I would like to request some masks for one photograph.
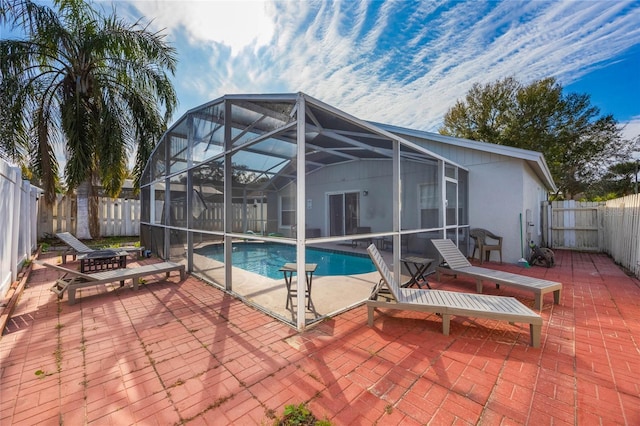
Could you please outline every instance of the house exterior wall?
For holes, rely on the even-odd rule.
[[[527,253],[528,242],[533,241],[540,246],[543,243],[542,238],[542,229],[543,223],[542,216],[545,212],[543,203],[548,199],[546,189],[540,183],[535,174],[530,167],[524,165],[524,171],[525,175],[524,182],[523,199],[524,207],[523,220],[524,252]]]
[[[321,236],[329,236],[328,221],[329,216],[328,205],[328,194],[340,192],[358,192],[360,205],[359,226],[370,226],[373,232],[379,232],[392,230],[393,219],[392,214],[393,210],[388,205],[392,191],[392,170],[390,161],[360,161],[350,163],[325,167],[307,176],[306,188],[307,200],[312,200],[312,208],[306,211],[307,226],[313,228],[321,228]],[[363,192],[367,190],[367,196],[364,196]]]
[[[370,228],[372,233],[389,232],[393,231],[393,208],[391,204],[393,189],[393,177],[392,162],[387,160],[369,160],[338,164],[322,168],[308,175],[306,179],[306,229],[320,229],[320,237],[329,237],[329,194],[354,193],[359,193],[359,221],[358,226]],[[411,161],[402,161],[401,166],[403,179],[402,198],[402,230],[421,228],[418,186],[436,178],[425,174],[425,165]],[[285,188],[276,195],[291,194],[291,188]],[[288,229],[280,227],[280,232],[288,236]],[[273,198],[270,205],[278,206],[277,201]],[[432,168],[437,169],[435,163]]]
[[[470,228],[478,227],[487,229],[496,234],[503,236],[503,262],[516,263],[522,255],[527,256],[528,252],[527,241],[532,238],[537,244],[541,242],[541,226],[542,202],[548,198],[545,186],[524,160],[494,153],[457,146],[411,136],[403,135],[406,139],[421,145],[429,150],[463,166],[469,170],[469,206]],[[520,214],[522,214],[522,244],[520,236]],[[497,254],[492,254],[491,260],[498,260]],[[533,226],[527,226],[528,217]]]
[[[516,262],[521,256],[520,233],[520,214],[523,210],[524,203],[523,199],[524,177],[521,161],[506,158],[498,161],[468,165],[470,176],[470,189],[469,193],[470,205],[470,228],[483,228],[503,237],[503,247],[502,254],[504,262]],[[498,256],[493,252],[491,260],[499,260]]]

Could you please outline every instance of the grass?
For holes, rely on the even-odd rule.
[[[80,240],[88,246],[95,249],[114,248],[126,245],[132,245],[138,247],[140,246],[139,236],[112,236],[108,237],[101,237],[90,240]],[[42,239],[40,241],[44,247],[63,245],[64,244],[53,235]]]
[[[317,419],[304,403],[297,405],[294,404],[285,406],[283,417],[275,421],[274,425],[281,426],[330,426],[331,424],[327,419],[319,420]]]

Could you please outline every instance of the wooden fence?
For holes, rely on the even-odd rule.
[[[231,230],[234,232],[241,232],[250,231],[260,234],[266,234],[268,229],[267,224],[267,207],[266,203],[251,204],[233,203],[231,211]],[[209,203],[193,220],[193,229],[213,231],[224,231],[224,203]],[[187,215],[186,211],[182,205],[172,205],[171,222],[174,226],[187,227]],[[156,206],[156,211],[161,211],[162,207]]]
[[[634,273],[635,277],[640,277],[640,194],[636,194],[613,200],[607,201],[605,205],[601,207],[599,213],[602,226],[605,231],[602,236],[602,241],[601,246],[605,252],[611,255],[617,263]]]
[[[599,209],[605,203],[591,202],[580,202],[572,200],[565,201],[555,201],[550,204],[546,203],[548,222],[545,227],[546,229],[546,236],[545,240],[552,248],[567,249],[573,249],[589,251],[600,251],[601,247],[600,243],[602,230],[598,219],[598,213]]]
[[[101,236],[139,236],[141,205],[139,199],[114,199],[102,196],[99,200],[99,220]],[[39,216],[38,237],[41,238],[54,235],[60,232],[67,232],[76,233],[76,216],[77,205],[75,196],[58,195],[55,203],[52,209],[41,208]],[[266,223],[266,204],[259,203],[255,205],[246,206],[238,203],[233,205],[232,214],[232,228],[234,232],[243,232],[248,229],[258,233],[265,231]],[[221,203],[211,203],[194,221],[195,229],[215,230],[222,231],[224,207]],[[172,208],[171,219],[172,225],[186,227],[187,223],[186,212],[183,206],[177,203]],[[161,215],[163,204],[157,201],[156,210]]]
[[[138,236],[140,224],[140,199],[114,199],[107,197],[99,197],[99,214],[100,236]],[[38,238],[47,237],[62,232],[76,233],[76,221],[77,207],[76,196],[58,195],[54,204],[50,209],[42,205],[39,213]]]
[[[551,203],[545,203],[546,209],[544,228],[545,232],[545,242],[552,248],[604,252],[612,256],[615,262],[632,272],[635,276],[640,277],[640,195],[638,194],[603,202],[555,201]]]
[[[564,201],[545,203],[545,213],[543,217],[544,240],[551,248],[606,252],[612,256],[616,262],[640,278],[640,195],[633,195],[605,202],[588,202]],[[100,231],[102,236],[138,236],[140,224],[140,201],[136,199],[121,199],[101,198],[99,202],[100,220]],[[75,233],[76,200],[75,196],[71,197],[59,195],[51,211],[41,207],[39,211],[38,238],[66,231]],[[259,232],[264,230],[267,215],[259,209],[252,211],[248,215],[244,209],[234,209],[234,230],[254,229]],[[221,219],[222,206],[215,206],[221,208],[211,208],[197,220],[212,222]],[[203,229],[212,229],[210,223]]]

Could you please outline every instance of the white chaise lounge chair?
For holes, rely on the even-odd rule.
[[[459,250],[457,246],[450,239],[433,239],[432,242],[446,263],[446,267],[440,266],[436,267],[436,279],[440,282],[440,274],[446,274],[468,276],[474,278],[476,282],[476,289],[478,293],[482,293],[483,281],[494,282],[498,288],[500,285],[509,286],[533,292],[535,297],[534,308],[540,310],[542,309],[543,296],[547,293],[553,292],[555,305],[559,303],[562,284],[558,282],[550,281],[518,274],[481,267],[473,266]]]
[[[68,232],[56,233],[56,237],[69,247],[67,251],[62,254],[62,263],[65,264],[67,255],[71,255],[75,259],[75,255],[85,255],[94,252],[95,250],[89,247],[75,237],[75,236]],[[113,250],[121,251],[125,251],[128,253],[136,253],[141,254],[144,249],[143,247],[118,247]]]
[[[367,249],[372,260],[382,277],[381,283],[386,286],[395,302],[379,301],[375,299],[375,290],[370,300],[366,302],[368,310],[368,326],[373,326],[375,308],[382,308],[436,313],[441,316],[443,324],[443,335],[449,335],[451,315],[507,321],[511,323],[526,323],[530,325],[530,341],[532,346],[539,347],[543,320],[539,315],[512,297],[495,296],[454,292],[448,291],[401,288],[395,280],[374,244]]]
[[[119,281],[123,287],[125,280],[132,279],[134,290],[138,289],[139,281],[141,277],[161,273],[165,273],[168,279],[171,271],[180,271],[180,282],[186,278],[185,265],[169,262],[163,262],[144,265],[139,267],[118,269],[104,271],[91,274],[87,274],[57,265],[37,260],[33,260],[36,264],[55,269],[65,274],[57,280],[51,290],[58,295],[58,299],[62,299],[65,290],[68,291],[68,304],[72,306],[75,302],[75,293],[77,289],[100,284],[105,284]]]

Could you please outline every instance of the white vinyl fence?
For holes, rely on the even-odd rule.
[[[4,297],[12,282],[16,281],[17,275],[23,264],[37,248],[37,224],[38,198],[41,192],[39,188],[32,186],[29,181],[23,180],[20,168],[12,166],[0,157],[0,294]]]
[[[100,236],[104,237],[115,236],[139,236],[140,216],[140,199],[131,199],[100,197],[98,211],[100,230]],[[54,204],[51,208],[41,207],[38,231],[39,238],[52,236],[60,232],[69,232],[76,235],[77,200],[75,195],[58,195]]]

